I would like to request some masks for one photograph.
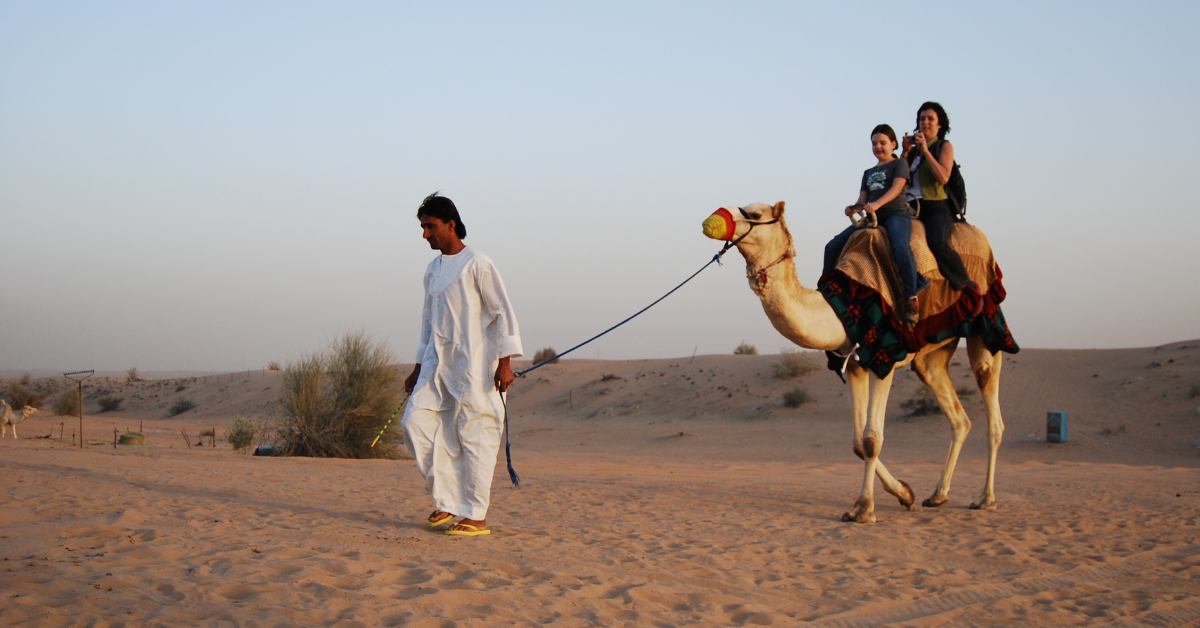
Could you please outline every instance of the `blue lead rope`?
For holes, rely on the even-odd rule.
[[[722,256],[733,244],[728,242],[723,249],[716,254],[705,265],[667,293],[642,309],[622,321],[591,338],[565,351],[517,373],[515,377],[521,377],[574,351],[594,341],[621,326],[640,315],[676,291],[694,278],[714,262],[719,264]]]
[[[512,464],[511,447],[509,428],[508,413],[504,394],[502,391],[500,395],[502,403],[504,407],[504,426],[506,441],[505,445],[506,449],[506,454],[507,468],[511,481],[515,487],[520,488],[520,479]]]
[[[632,315],[602,332],[562,353],[556,355],[515,374],[519,378],[576,350],[594,341],[630,321],[643,313],[669,296],[698,275],[708,267],[714,263],[720,264],[721,258],[736,242],[727,242],[723,248],[710,260],[698,270],[674,288],[656,300]],[[508,472],[514,486],[520,488],[520,479],[512,464],[511,445],[509,430],[508,412],[503,392],[501,397],[505,414],[504,420],[506,456]]]

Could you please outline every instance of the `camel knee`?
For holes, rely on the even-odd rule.
[[[861,460],[865,460],[866,456],[864,452],[863,446],[861,442],[855,442],[853,446],[853,453]]]
[[[982,390],[990,384],[993,376],[993,370],[991,364],[987,362],[982,362],[975,365],[973,371],[978,387]]]
[[[871,434],[866,437],[863,442],[863,453],[866,457],[862,459],[877,458],[881,450],[883,439],[881,435]]]
[[[971,421],[965,414],[965,412],[960,412],[957,419],[951,419],[951,426],[953,437],[956,441],[962,442],[971,431],[972,425]]]

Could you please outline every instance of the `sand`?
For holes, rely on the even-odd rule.
[[[111,379],[96,389],[129,396],[127,411],[92,415],[97,394],[86,393],[87,448],[70,447],[71,421],[43,411],[20,426],[21,440],[0,440],[0,466],[6,483],[0,511],[0,624],[28,626],[463,626],[547,624],[557,626],[811,625],[825,626],[1196,625],[1200,618],[1200,399],[1189,395],[1200,380],[1200,343],[1108,351],[1025,351],[1004,363],[1002,403],[1009,429],[1000,455],[996,511],[966,510],[982,485],[985,423],[975,395],[963,399],[975,422],[945,507],[908,512],[878,489],[877,524],[861,525],[838,521],[857,495],[863,468],[850,452],[849,405],[838,379],[824,370],[784,381],[770,373],[779,356],[716,356],[650,361],[565,361],[513,385],[513,450],[524,487],[512,489],[501,459],[493,492],[492,537],[461,539],[430,532],[422,523],[431,508],[411,461],[256,458],[234,453],[219,437],[235,416],[268,413],[279,385],[270,372],[186,384],[198,407],[173,419],[164,416],[182,380],[126,384]],[[931,494],[949,440],[944,417],[909,417],[899,406],[919,389],[914,377],[902,375],[891,400],[883,458],[922,498]],[[1070,411],[1070,442],[1054,445],[1044,441],[1046,410]],[[177,430],[206,427],[218,425],[218,447],[188,448]],[[112,447],[112,430],[139,429],[147,433],[146,447]],[[816,400],[795,410],[780,404],[782,390],[805,387]]]

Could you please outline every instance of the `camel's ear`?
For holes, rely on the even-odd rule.
[[[774,209],[774,217],[779,218],[783,215],[785,206],[785,202],[781,200],[775,204]]]

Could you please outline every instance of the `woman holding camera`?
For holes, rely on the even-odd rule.
[[[874,214],[878,222],[887,232],[900,276],[907,294],[907,300],[901,309],[904,320],[915,324],[919,318],[918,293],[930,285],[929,281],[917,271],[916,263],[910,246],[911,218],[903,196],[909,176],[908,163],[894,154],[898,147],[895,132],[889,125],[881,124],[872,129],[871,140],[872,151],[878,163],[864,172],[856,205],[847,206],[845,213],[849,216],[860,210],[869,215]],[[852,225],[832,239],[825,248],[823,275],[833,270],[847,241],[860,227]]]
[[[914,136],[904,135],[904,152],[911,174],[908,191],[912,207],[919,211],[919,219],[925,225],[927,243],[937,262],[941,273],[954,290],[962,290],[970,281],[960,256],[949,244],[956,209],[944,186],[949,182],[954,163],[954,147],[945,137],[950,130],[948,117],[943,107],[937,102],[926,102],[919,107]]]

